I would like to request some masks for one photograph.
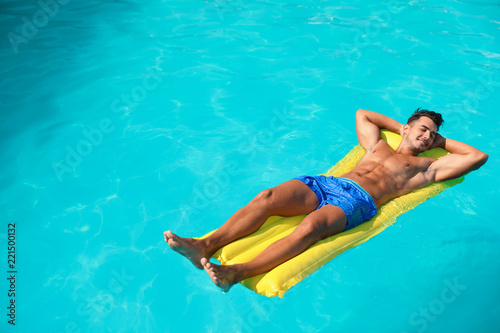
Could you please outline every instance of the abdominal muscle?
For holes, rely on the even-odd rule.
[[[384,142],[379,142],[373,149],[369,150],[353,170],[341,176],[354,181],[370,194],[378,207],[389,200],[407,193],[428,183],[425,177],[425,171],[435,159],[424,157],[410,156],[397,153]]]
[[[382,171],[383,167],[381,166],[374,166],[373,169],[360,166],[349,172],[341,176],[342,177],[352,180],[362,187],[367,192],[371,195],[377,207],[378,207],[387,201],[405,193],[398,190],[390,176],[388,176]]]

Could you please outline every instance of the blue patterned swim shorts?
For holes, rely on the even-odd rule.
[[[343,210],[347,217],[347,223],[345,231],[355,227],[371,219],[377,212],[377,208],[371,195],[355,182],[349,179],[345,178],[329,176],[310,176],[304,175],[296,178],[307,185],[313,191],[314,191],[320,202],[318,209],[327,204],[333,205],[337,206]]]

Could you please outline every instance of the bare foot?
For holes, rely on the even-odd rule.
[[[212,280],[224,293],[228,291],[235,284],[239,281],[236,276],[236,270],[230,265],[225,266],[221,265],[217,265],[210,262],[205,258],[201,258],[201,263],[205,270]]]
[[[169,230],[164,232],[165,241],[167,242],[170,248],[184,256],[192,262],[197,268],[202,269],[204,268],[200,262],[203,257],[209,257],[211,256],[206,249],[204,249],[198,241],[194,239],[190,238],[186,238],[180,237],[174,234]]]

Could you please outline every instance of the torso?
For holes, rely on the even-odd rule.
[[[410,191],[423,186],[429,183],[425,174],[429,166],[437,159],[426,157],[411,156],[397,153],[381,138],[372,148],[367,150],[364,156],[353,170],[341,176],[350,179],[357,183],[370,194],[376,203],[377,207],[389,200],[404,194]]]

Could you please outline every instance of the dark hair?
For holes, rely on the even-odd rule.
[[[436,112],[432,111],[426,109],[418,108],[408,119],[407,123],[409,124],[414,121],[415,121],[424,116],[429,118],[436,124],[437,128],[438,131],[440,127],[444,122],[444,121],[441,114]]]

